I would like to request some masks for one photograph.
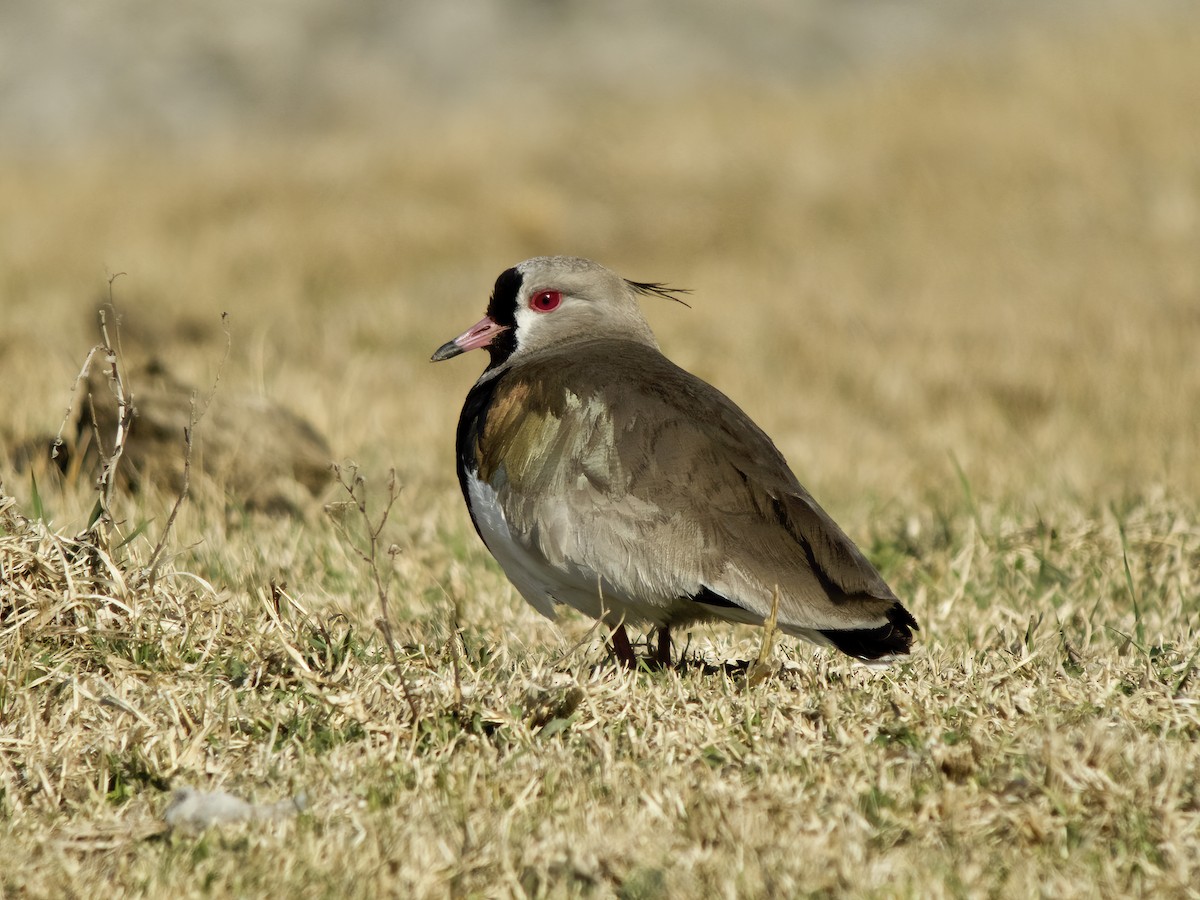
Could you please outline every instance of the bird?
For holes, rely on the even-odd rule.
[[[657,628],[657,644],[646,666],[671,665],[671,629],[708,621],[764,625],[774,612],[777,630],[876,665],[908,656],[918,623],[851,539],[801,484],[772,440],[730,398],[664,356],[639,305],[640,297],[680,297],[663,283],[630,281],[590,259],[543,255],[503,270],[496,280],[483,319],[433,352],[431,362],[443,361],[475,349],[486,349],[490,361],[467,394],[456,429],[457,475],[475,530],[511,582],[534,609],[554,620],[558,606],[570,607],[609,626],[615,659],[628,668],[639,666],[625,625]]]

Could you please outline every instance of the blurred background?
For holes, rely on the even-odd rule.
[[[667,354],[725,390],[763,425],[825,504],[857,515],[961,490],[960,473],[976,491],[1036,504],[1063,497],[1090,503],[1200,488],[1200,6],[1190,2],[890,2],[886,0],[582,2],[534,0],[288,2],[0,2],[0,312],[0,443],[56,429],[111,277],[129,358],[161,357],[184,383],[210,385],[226,340],[219,316],[228,311],[233,350],[219,390],[267,398],[302,416],[327,438],[332,454],[378,468],[395,465],[423,503],[454,501],[453,432],[460,402],[485,361],[477,355],[430,367],[428,353],[479,317],[496,274],[521,259],[548,252],[592,256],[630,277],[692,288],[692,310],[649,300],[647,312]]]
[[[467,0],[449,5],[432,0],[238,3],[233,0],[206,0],[165,8],[134,0],[85,4],[9,1],[0,6],[0,81],[5,89],[0,121],[10,149],[69,154],[90,146],[151,142],[168,146],[210,141],[217,136],[290,133],[339,127],[410,132],[423,106],[442,113],[453,107],[509,103],[514,121],[547,105],[575,106],[604,94],[617,98],[686,98],[719,85],[736,91],[794,90],[927,60],[932,55],[971,53],[1012,37],[1014,29],[1033,24],[1075,27],[1118,15],[1153,15],[1144,4],[1082,0],[1049,4],[1020,0],[968,5],[945,0],[910,3],[893,0],[807,0],[797,3],[750,0],[735,7],[717,0],[620,0],[600,5],[574,0]]]

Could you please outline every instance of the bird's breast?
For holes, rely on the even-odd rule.
[[[582,396],[566,388],[552,399],[526,385],[519,384],[495,398],[480,436],[477,451],[479,477],[498,488],[504,487],[515,500],[563,496],[583,486],[607,493],[624,486],[625,475],[611,413],[598,395]]]

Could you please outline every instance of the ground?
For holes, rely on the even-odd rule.
[[[322,129],[288,141],[257,134],[163,155],[130,142],[81,157],[29,156],[0,166],[3,404],[0,518],[0,895],[553,896],[1195,896],[1200,878],[1200,415],[1200,20],[1183,5],[1173,18],[1035,29],[991,49],[882,69],[796,91],[734,84],[557,107],[419,109],[392,130]],[[495,274],[526,256],[556,252],[593,256],[631,278],[691,288],[691,309],[650,299],[646,309],[666,354],[727,392],[776,440],[802,480],[870,556],[922,626],[912,660],[877,670],[787,639],[773,645],[774,672],[753,685],[730,663],[759,653],[760,631],[712,625],[692,631],[680,671],[623,672],[586,620],[544,621],[515,594],[472,531],[453,473],[457,409],[484,361],[473,356],[430,367],[429,353],[479,318]],[[56,431],[111,287],[136,406],[136,364],[156,355],[204,397],[263,396],[311,421],[379,524],[395,467],[399,492],[378,537],[375,569],[354,550],[371,546],[363,520],[339,484],[287,511],[253,508],[200,472],[168,533],[177,489],[164,483],[112,491],[112,523],[83,538],[97,500],[94,470],[35,479],[11,457],[28,437]],[[304,795],[304,813],[191,833],[161,825],[172,787],[225,790],[259,804]],[[379,583],[386,589],[396,657],[382,639]]]

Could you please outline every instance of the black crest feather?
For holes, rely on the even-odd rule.
[[[690,305],[678,295],[691,293],[690,289],[672,288],[662,283],[640,282],[625,280],[629,287],[639,294],[645,296],[655,296],[674,301],[691,309]]]

